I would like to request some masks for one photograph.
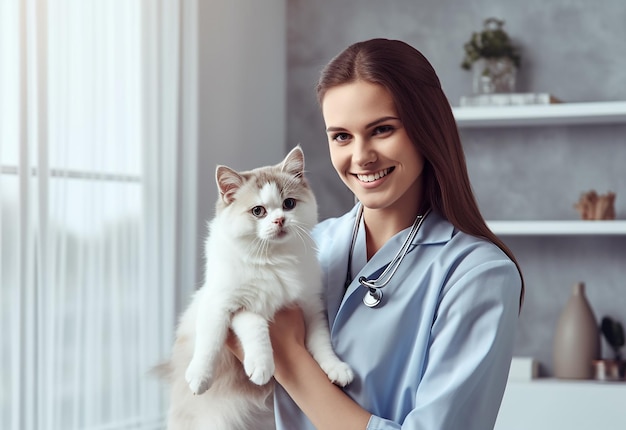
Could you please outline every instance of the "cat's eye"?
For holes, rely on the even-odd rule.
[[[283,204],[283,208],[286,210],[290,210],[296,207],[296,200],[293,198],[288,198],[284,200]]]
[[[266,209],[262,206],[256,206],[251,209],[251,211],[252,215],[258,218],[260,218],[266,215]]]

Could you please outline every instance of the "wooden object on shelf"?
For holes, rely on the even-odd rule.
[[[611,192],[599,196],[595,190],[591,190],[581,194],[579,201],[573,207],[579,211],[582,220],[615,220],[615,208],[614,210],[615,193]]]

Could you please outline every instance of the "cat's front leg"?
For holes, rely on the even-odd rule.
[[[353,372],[349,365],[338,358],[333,350],[330,335],[328,324],[323,312],[323,308],[321,304],[311,299],[300,304],[303,311],[306,324],[306,344],[307,348],[331,381],[336,384],[343,387],[349,384],[353,380],[354,376]]]
[[[224,347],[230,321],[230,314],[225,306],[218,305],[202,297],[199,304],[196,319],[194,351],[192,359],[186,370],[185,377],[190,389],[193,393],[198,395],[203,393],[211,387],[213,380],[213,369],[216,357]]]
[[[241,343],[244,354],[244,369],[250,380],[257,385],[263,385],[269,382],[275,371],[275,366],[273,358],[273,352],[269,335],[268,323],[266,319],[259,315],[249,311],[241,310],[236,313],[232,318],[231,327]]]

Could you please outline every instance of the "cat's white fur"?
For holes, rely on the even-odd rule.
[[[306,325],[306,346],[331,380],[342,387],[351,382],[353,375],[349,366],[339,360],[333,352],[321,296],[321,273],[310,231],[317,221],[317,205],[313,194],[304,177],[304,157],[300,147],[295,147],[280,164],[238,173],[224,166],[217,166],[216,177],[220,194],[216,207],[216,215],[209,225],[209,234],[205,244],[206,261],[204,285],[196,293],[180,321],[169,367],[171,390],[168,430],[229,430],[250,429],[261,430],[274,428],[271,400],[274,365],[267,324],[278,309],[296,303],[302,308]],[[243,366],[224,345],[230,328],[239,339],[245,355]],[[292,202],[286,199],[294,199],[296,207],[290,208]]]

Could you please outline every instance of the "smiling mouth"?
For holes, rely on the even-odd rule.
[[[374,173],[368,174],[355,174],[355,175],[360,181],[368,183],[373,182],[383,177],[384,177],[390,173],[394,170],[393,166],[392,168],[387,168]]]

